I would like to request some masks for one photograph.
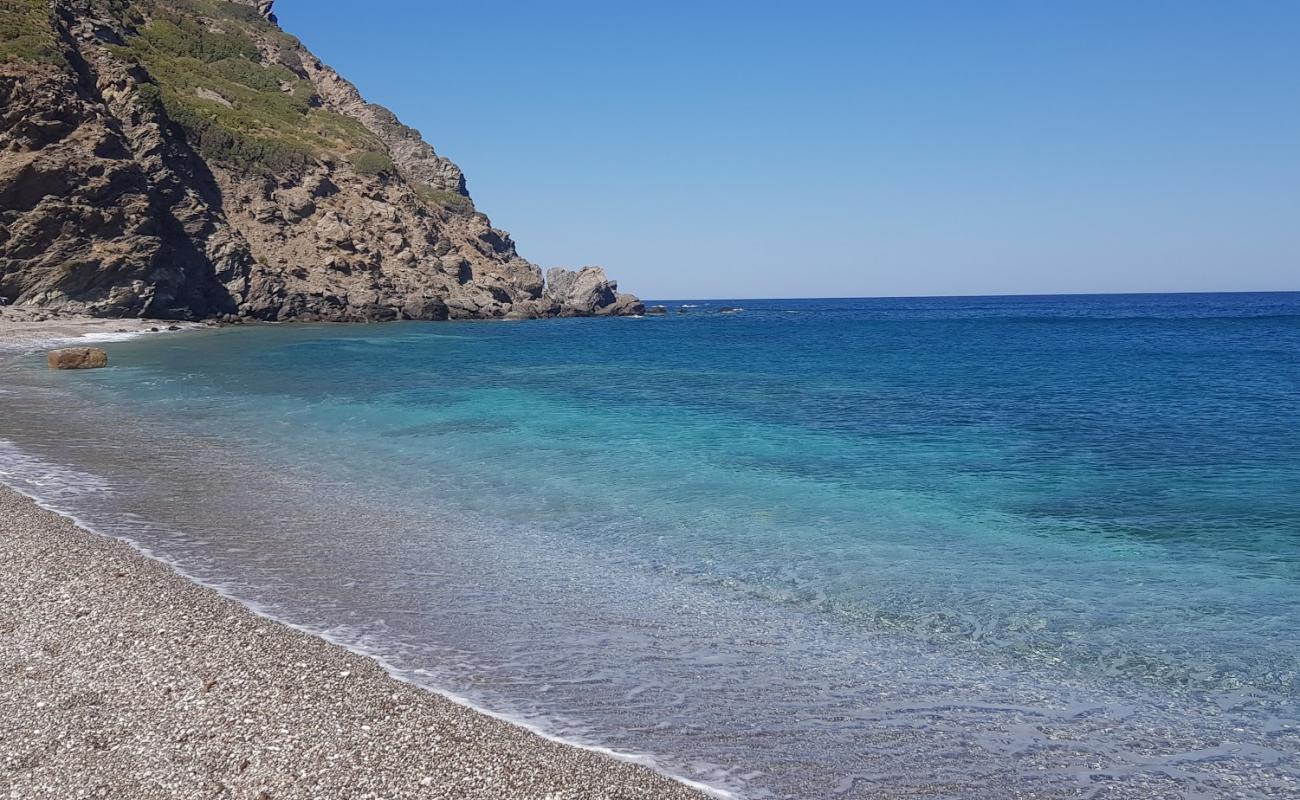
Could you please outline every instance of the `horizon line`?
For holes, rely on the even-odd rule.
[[[1088,297],[1107,296],[1112,297],[1178,295],[1236,295],[1259,294],[1300,294],[1300,289],[1283,289],[1279,290],[1229,290],[1207,291],[1156,291],[1130,292],[1116,291],[1043,293],[1039,292],[979,294],[883,295],[803,296],[771,295],[767,296],[695,297],[646,297],[641,302],[699,302],[790,300],[867,300],[890,299],[954,299],[958,298],[973,299],[1053,297]]]

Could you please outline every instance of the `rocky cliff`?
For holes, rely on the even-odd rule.
[[[12,302],[97,315],[193,319],[234,316],[270,320],[367,320],[640,314],[640,301],[620,292],[599,268],[551,270],[547,281],[538,267],[518,255],[512,239],[475,208],[460,170],[383,107],[367,103],[355,88],[280,28],[268,0],[0,0],[0,298]]]

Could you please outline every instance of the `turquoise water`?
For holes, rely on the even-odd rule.
[[[248,327],[151,337],[111,344],[112,370],[50,374],[35,356],[0,365],[0,479],[175,563],[187,572],[275,615],[380,656],[398,673],[571,739],[653,756],[661,768],[751,797],[1297,797],[1300,774],[1300,294],[1245,294],[859,300],[703,301],[663,318],[527,322]]]

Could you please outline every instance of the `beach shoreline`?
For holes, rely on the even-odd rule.
[[[376,660],[259,615],[240,603],[192,581],[123,542],[95,534],[0,483],[0,706],[0,763],[11,797],[230,797],[699,798],[709,795],[639,764],[550,739],[391,676]]]
[[[0,351],[18,352],[54,348],[75,344],[110,341],[152,333],[195,329],[205,327],[201,323],[135,318],[99,318],[80,315],[63,314],[42,309],[19,306],[0,306]]]
[[[553,797],[557,798],[730,797],[727,793],[657,772],[649,766],[651,759],[568,742],[390,674],[376,658],[274,618],[181,573],[176,567],[121,540],[98,533],[0,481],[0,658],[7,674],[28,676],[27,660],[35,653],[57,656],[65,633],[84,639],[57,622],[69,622],[56,614],[45,620],[39,611],[76,601],[75,620],[101,616],[111,625],[104,597],[90,592],[108,587],[127,590],[126,605],[140,604],[139,614],[154,621],[146,628],[153,639],[177,631],[182,641],[194,641],[196,618],[220,619],[245,633],[251,624],[258,640],[302,655],[294,666],[308,665],[324,683],[311,685],[310,691],[363,688],[377,705],[359,699],[348,704],[352,717],[382,716],[389,703],[381,698],[385,690],[404,697],[412,715],[432,720],[432,726],[398,742],[406,766],[420,762],[418,740],[476,741],[468,757],[451,754],[451,773],[440,777],[438,760],[449,755],[430,747],[431,764],[415,785],[402,785],[406,779],[386,772],[375,779],[383,785],[381,797]],[[94,784],[105,797],[206,797],[203,781],[159,787],[113,782],[112,775],[126,776],[137,770],[114,763],[112,747],[102,752],[104,758],[85,760],[72,749],[47,761],[32,756],[43,735],[63,743],[74,727],[78,697],[100,696],[107,686],[122,708],[134,707],[146,685],[108,681],[81,670],[47,669],[52,678],[50,686],[0,680],[0,746],[0,764],[12,796],[64,798]],[[202,329],[203,324],[145,319],[109,319],[46,313],[20,306],[0,308],[0,355],[14,356],[74,344],[102,344],[143,335]],[[212,777],[211,788],[236,797],[318,797],[320,785],[297,785],[299,774],[272,773],[269,783],[289,777],[289,785],[241,793],[240,785],[258,783],[255,777],[235,784]],[[159,736],[161,727],[182,723],[173,716],[186,710],[145,704],[137,708],[130,738]],[[22,708],[57,709],[59,702],[75,713],[44,728],[22,726]],[[503,762],[536,777],[518,786],[496,774]],[[38,563],[42,551],[66,569],[57,574],[21,567]],[[355,741],[324,757],[334,763],[363,755]],[[210,732],[217,743],[230,735],[244,742],[248,733],[226,719],[227,730]],[[65,574],[88,582],[78,594],[59,587]],[[351,797],[362,789],[345,781],[329,789]],[[216,656],[212,672],[240,669]],[[363,743],[390,748],[395,744],[374,736]],[[180,597],[164,609],[151,597]],[[300,699],[297,715],[310,712],[312,704]],[[263,675],[261,692],[279,691]],[[168,687],[185,687],[184,676],[174,676]],[[114,584],[98,574],[111,565]],[[179,754],[162,748],[157,755],[171,759]],[[288,727],[280,736],[298,737],[300,732]],[[346,671],[351,681],[328,681]],[[495,738],[506,753],[493,754]],[[107,643],[123,638],[120,632],[101,641]],[[154,642],[146,647],[155,653],[163,643]],[[282,747],[268,740],[264,747]]]

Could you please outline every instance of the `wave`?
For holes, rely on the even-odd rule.
[[[736,790],[688,778],[669,769],[653,754],[622,751],[591,741],[557,734],[541,715],[528,716],[495,710],[472,697],[441,688],[429,670],[400,668],[386,654],[384,645],[360,630],[342,626],[327,627],[296,621],[238,592],[233,583],[203,578],[188,568],[185,562],[147,545],[121,528],[130,526],[153,527],[145,520],[126,520],[110,525],[111,532],[97,525],[67,502],[73,498],[114,493],[116,489],[111,482],[95,474],[52,463],[26,452],[9,440],[0,438],[0,484],[30,499],[40,508],[67,518],[87,532],[125,543],[141,555],[164,564],[185,579],[239,604],[262,618],[323,640],[378,663],[391,678],[433,693],[485,716],[504,721],[550,741],[600,754],[617,760],[642,766],[719,800],[740,800]]]

